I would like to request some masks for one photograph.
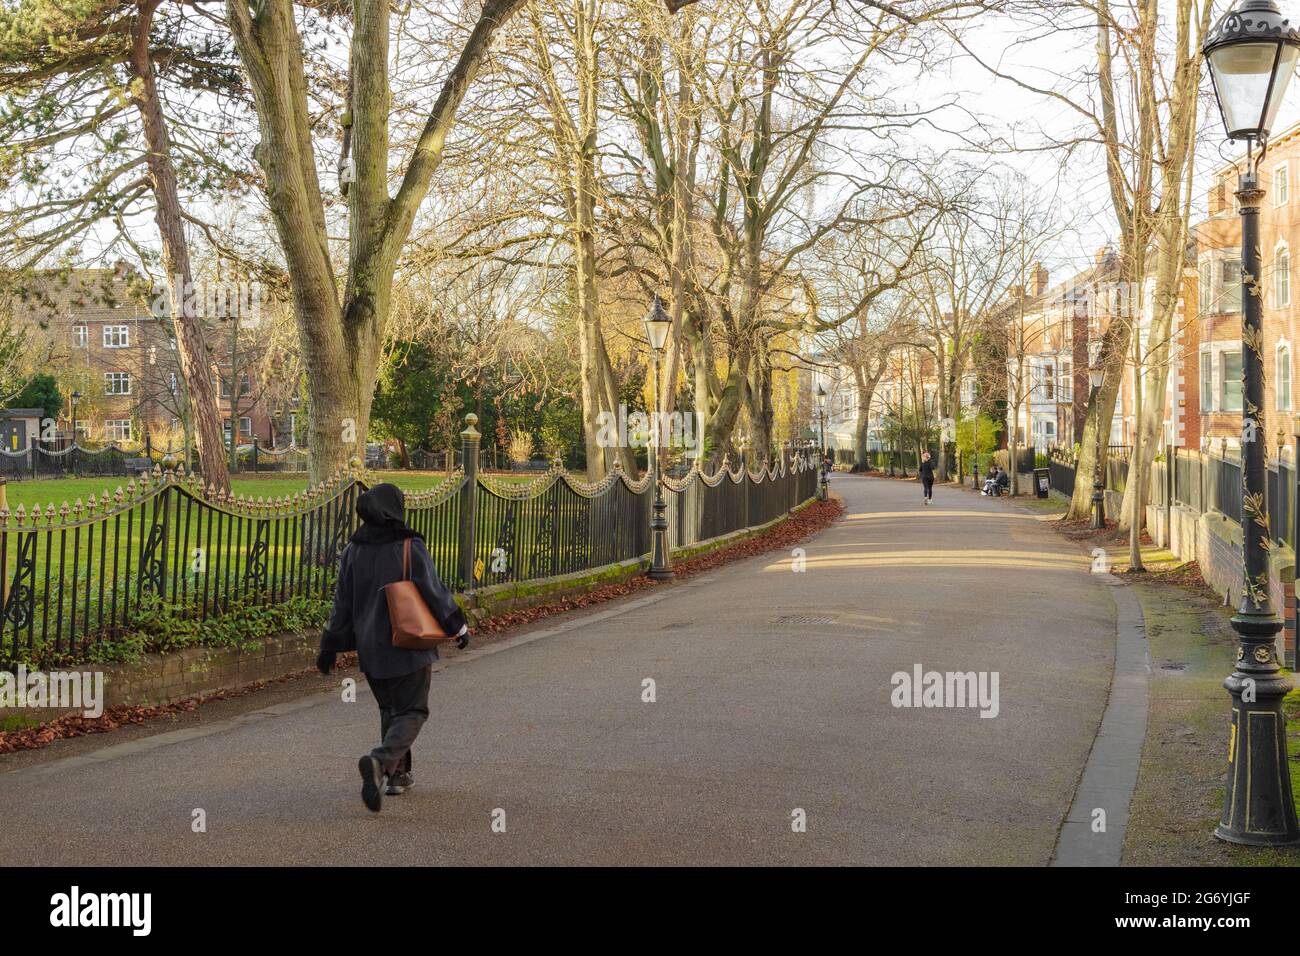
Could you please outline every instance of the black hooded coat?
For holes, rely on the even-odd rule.
[[[383,587],[403,578],[403,542],[411,540],[410,579],[416,583],[422,597],[447,634],[455,636],[466,626],[466,619],[450,591],[442,584],[421,536],[404,522],[404,498],[400,489],[390,484],[379,484],[357,499],[356,511],[363,521],[342,553],[332,615],[322,635],[321,651],[329,654],[357,650],[362,672],[373,678],[397,678],[416,671],[439,659],[436,649],[412,651],[392,646],[391,625]]]

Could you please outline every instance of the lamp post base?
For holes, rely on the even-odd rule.
[[[667,538],[668,523],[666,517],[666,503],[663,498],[661,485],[659,486],[652,506],[653,514],[651,525],[653,544],[651,567],[646,572],[648,578],[658,581],[665,581],[674,578],[675,574],[670,562]]]
[[[1232,697],[1227,776],[1222,817],[1213,834],[1219,839],[1240,845],[1282,847],[1300,846],[1300,833],[1291,786],[1283,698],[1295,685],[1281,673],[1274,652],[1274,639],[1282,624],[1271,612],[1244,607],[1231,619],[1239,640],[1236,669],[1222,684]]]

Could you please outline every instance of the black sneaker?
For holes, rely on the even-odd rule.
[[[374,812],[379,812],[381,808],[383,795],[381,791],[382,769],[378,761],[372,756],[368,754],[359,759],[358,768],[362,778],[362,798],[367,808]]]
[[[390,774],[387,778],[387,787],[384,793],[389,796],[395,796],[403,793],[414,785],[414,778],[412,773],[408,771],[400,771],[394,774]]]

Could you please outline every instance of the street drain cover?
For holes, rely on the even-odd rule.
[[[835,623],[836,618],[832,616],[799,614],[785,616],[777,619],[773,622],[779,625],[799,626],[826,625]]]
[[[1167,670],[1178,671],[1184,670],[1187,666],[1187,662],[1169,661],[1164,661],[1159,665],[1161,669]]]

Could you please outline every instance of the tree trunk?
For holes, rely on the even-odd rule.
[[[223,455],[222,430],[210,374],[211,366],[202,319],[196,312],[193,279],[169,137],[158,93],[149,44],[151,21],[161,0],[145,0],[140,4],[130,58],[134,76],[133,101],[140,115],[148,152],[146,156],[156,202],[155,219],[161,239],[169,293],[169,305],[175,331],[180,370],[184,378],[204,483],[222,492],[229,491],[229,475]]]
[[[390,5],[384,0],[356,0],[350,62],[349,158],[342,184],[349,208],[348,275],[342,302],[338,294],[313,143],[314,114],[309,107],[301,40],[291,0],[262,0],[254,9],[242,0],[226,0],[227,20],[253,94],[262,138],[253,153],[266,174],[266,193],[287,267],[307,380],[311,481],[322,481],[357,461],[364,446],[380,350],[389,313],[394,270],[413,223],[443,157],[445,141],[466,91],[482,64],[495,32],[524,4],[524,0],[486,0],[452,68],[437,91],[395,196],[389,196],[390,153],[387,127],[392,106],[388,88]]]

